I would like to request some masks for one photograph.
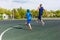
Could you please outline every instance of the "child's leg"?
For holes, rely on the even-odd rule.
[[[25,25],[27,25],[27,22],[25,22]]]
[[[30,30],[32,30],[31,24],[29,23],[28,25]]]
[[[30,22],[32,20],[28,20],[28,25],[30,30],[32,30],[32,28]]]
[[[29,21],[28,19],[25,23],[25,25],[27,25],[28,27],[28,23]]]

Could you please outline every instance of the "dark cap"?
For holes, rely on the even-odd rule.
[[[29,8],[28,10],[27,8],[27,12],[30,12]]]
[[[39,5],[42,6],[42,4]]]

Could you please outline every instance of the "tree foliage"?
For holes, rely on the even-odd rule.
[[[26,9],[24,9],[21,7],[19,8],[15,8],[11,10],[3,9],[5,8],[0,8],[0,14],[6,14],[10,16],[12,16],[10,15],[14,16],[15,19],[25,18],[26,16]],[[60,10],[53,11],[53,10],[48,11],[46,10],[47,13],[46,14],[44,10],[43,15],[43,17],[51,17],[49,18],[54,17],[60,17]],[[38,16],[38,11],[34,9],[30,10],[31,13],[33,18],[37,18]]]

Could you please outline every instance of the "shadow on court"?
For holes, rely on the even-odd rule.
[[[3,37],[2,35],[2,40],[60,40],[60,20],[44,20],[45,24],[45,26],[42,26],[41,23],[36,23],[36,21],[35,20],[31,21],[31,23],[33,30],[30,31],[29,29],[28,31],[28,27],[24,24],[25,22],[25,20],[7,20],[3,21],[0,21],[0,34],[4,31],[9,28],[13,28],[4,33]]]

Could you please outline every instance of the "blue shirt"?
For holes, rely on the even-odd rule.
[[[44,8],[42,7],[40,7],[39,10],[39,15],[42,15],[43,13]]]
[[[29,12],[26,13],[27,20],[31,20],[31,13]]]

